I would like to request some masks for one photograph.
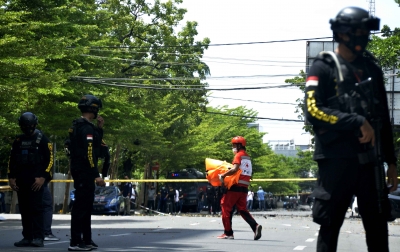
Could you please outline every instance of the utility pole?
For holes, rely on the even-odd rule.
[[[375,0],[369,0],[369,13],[371,16],[375,16]]]

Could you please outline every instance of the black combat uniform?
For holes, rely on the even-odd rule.
[[[95,185],[94,180],[99,177],[97,163],[100,152],[101,141],[103,136],[103,130],[94,126],[91,122],[83,118],[79,118],[73,122],[73,127],[69,130],[71,145],[70,143],[71,161],[71,174],[74,180],[75,196],[75,201],[72,208],[71,217],[71,244],[80,244],[82,240],[81,235],[83,235],[83,240],[86,244],[90,244],[92,240],[91,233],[91,213],[93,205]]]
[[[34,134],[30,136],[23,134],[18,136],[13,143],[9,159],[8,174],[8,178],[15,178],[18,189],[17,193],[18,197],[18,204],[22,222],[23,229],[22,234],[25,240],[30,241],[39,241],[38,243],[40,246],[40,239],[43,243],[44,235],[44,226],[43,213],[44,209],[43,202],[44,185],[37,191],[33,191],[31,187],[35,183],[35,178],[44,177],[47,183],[51,179],[52,173],[53,160],[52,145],[46,136],[39,130],[35,129]],[[32,246],[32,243],[25,245]]]
[[[338,68],[333,56],[320,54],[319,58],[315,60],[308,73],[305,92],[306,118],[313,126],[315,134],[315,147],[314,158],[318,163],[318,183],[312,194],[315,198],[313,209],[313,221],[321,225],[318,238],[317,251],[336,251],[339,232],[344,220],[345,215],[353,195],[357,196],[359,209],[366,232],[366,239],[369,251],[388,251],[388,235],[387,220],[390,209],[386,195],[384,213],[380,214],[378,210],[378,195],[375,185],[374,164],[370,162],[361,162],[363,156],[368,155],[365,151],[367,144],[359,143],[360,129],[366,119],[370,122],[369,114],[364,110],[366,101],[359,97],[352,100],[353,104],[349,105],[349,98],[356,88],[356,84],[372,77],[373,82],[371,86],[375,102],[374,107],[382,123],[381,129],[374,129],[376,133],[380,130],[382,151],[386,163],[395,165],[396,161],[394,153],[392,131],[390,123],[382,70],[374,62],[371,58],[360,54],[354,61],[349,62],[337,55],[339,66]],[[368,12],[357,8],[349,8],[337,17],[356,14],[354,18],[344,20],[356,20],[360,16],[367,16],[364,20],[368,20]],[[343,81],[341,81],[339,71],[342,71]]]
[[[211,185],[207,185],[206,190],[206,197],[207,201],[208,213],[211,214],[211,213],[216,214],[215,201],[216,195],[215,188]]]

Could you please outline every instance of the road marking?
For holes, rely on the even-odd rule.
[[[158,228],[152,231],[155,232],[163,230],[172,229],[172,227],[168,227],[164,228]]]
[[[302,228],[311,228],[308,226],[302,226]]]
[[[131,233],[124,233],[126,234],[122,234],[110,235],[111,236],[122,236],[131,235]]]
[[[284,226],[291,226],[291,224],[281,224]]]
[[[319,234],[319,232],[317,232],[317,234],[316,232],[314,236],[318,236]]]
[[[306,242],[312,242],[316,239],[310,238],[305,241]]]
[[[191,223],[193,224],[189,224],[192,225],[199,225],[201,223]]]
[[[70,242],[68,241],[62,241],[50,243],[47,243],[45,240],[44,244],[45,246],[50,245],[64,243]]]
[[[306,246],[298,246],[293,249],[294,250],[304,250],[305,247],[306,249]]]
[[[212,220],[209,222],[216,222],[218,220]]]
[[[353,233],[350,231],[344,231],[347,233]]]

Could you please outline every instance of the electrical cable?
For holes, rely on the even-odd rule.
[[[156,47],[158,48],[179,48],[196,47],[200,47],[221,46],[231,46],[252,45],[260,44],[281,43],[289,42],[308,41],[313,40],[330,39],[334,39],[332,38],[334,37],[330,36],[329,37],[309,38],[298,39],[280,40],[265,41],[253,42],[241,42],[231,43],[209,44],[203,44],[199,43],[194,45],[162,45]],[[93,46],[89,48],[113,48],[117,49],[136,48],[143,48],[147,46]],[[69,46],[71,47],[67,47],[68,49],[72,49],[75,47]],[[150,45],[146,47],[151,47],[151,45]]]
[[[304,123],[304,121],[303,120],[289,119],[268,118],[264,117],[251,116],[239,115],[231,114],[227,114],[219,112],[204,111],[198,110],[194,110],[196,111],[209,114],[214,114],[226,116],[231,116],[235,117],[248,118],[262,120],[282,121],[287,122],[299,122]]]
[[[299,104],[293,103],[276,102],[267,102],[252,100],[239,99],[233,98],[218,97],[212,96],[207,96],[207,98],[210,97],[210,98],[223,99],[234,100],[243,101],[259,103],[277,104],[293,105],[297,105]]]

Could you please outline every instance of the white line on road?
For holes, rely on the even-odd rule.
[[[306,249],[306,246],[298,246],[293,249],[294,250],[304,250],[305,247]]]
[[[291,226],[291,224],[281,224],[284,226]]]
[[[191,223],[193,224],[189,224],[192,225],[199,225],[201,223]]]
[[[319,232],[317,232],[317,234],[316,232],[314,236],[318,236],[319,234]]]
[[[50,245],[64,243],[70,242],[68,241],[58,241],[60,242],[56,242],[50,243],[44,242],[44,244],[45,246]]]
[[[168,229],[172,229],[172,227],[168,227],[164,228],[158,228],[152,231],[155,232]]]
[[[302,226],[302,228],[311,228],[308,226]]]
[[[131,235],[131,233],[126,233],[122,234],[111,235],[109,235],[114,237],[118,236],[122,236]]]
[[[350,231],[344,231],[347,233],[353,233]]]
[[[209,222],[216,222],[218,220],[212,220]]]
[[[305,241],[306,242],[312,242],[316,239],[310,238]]]

